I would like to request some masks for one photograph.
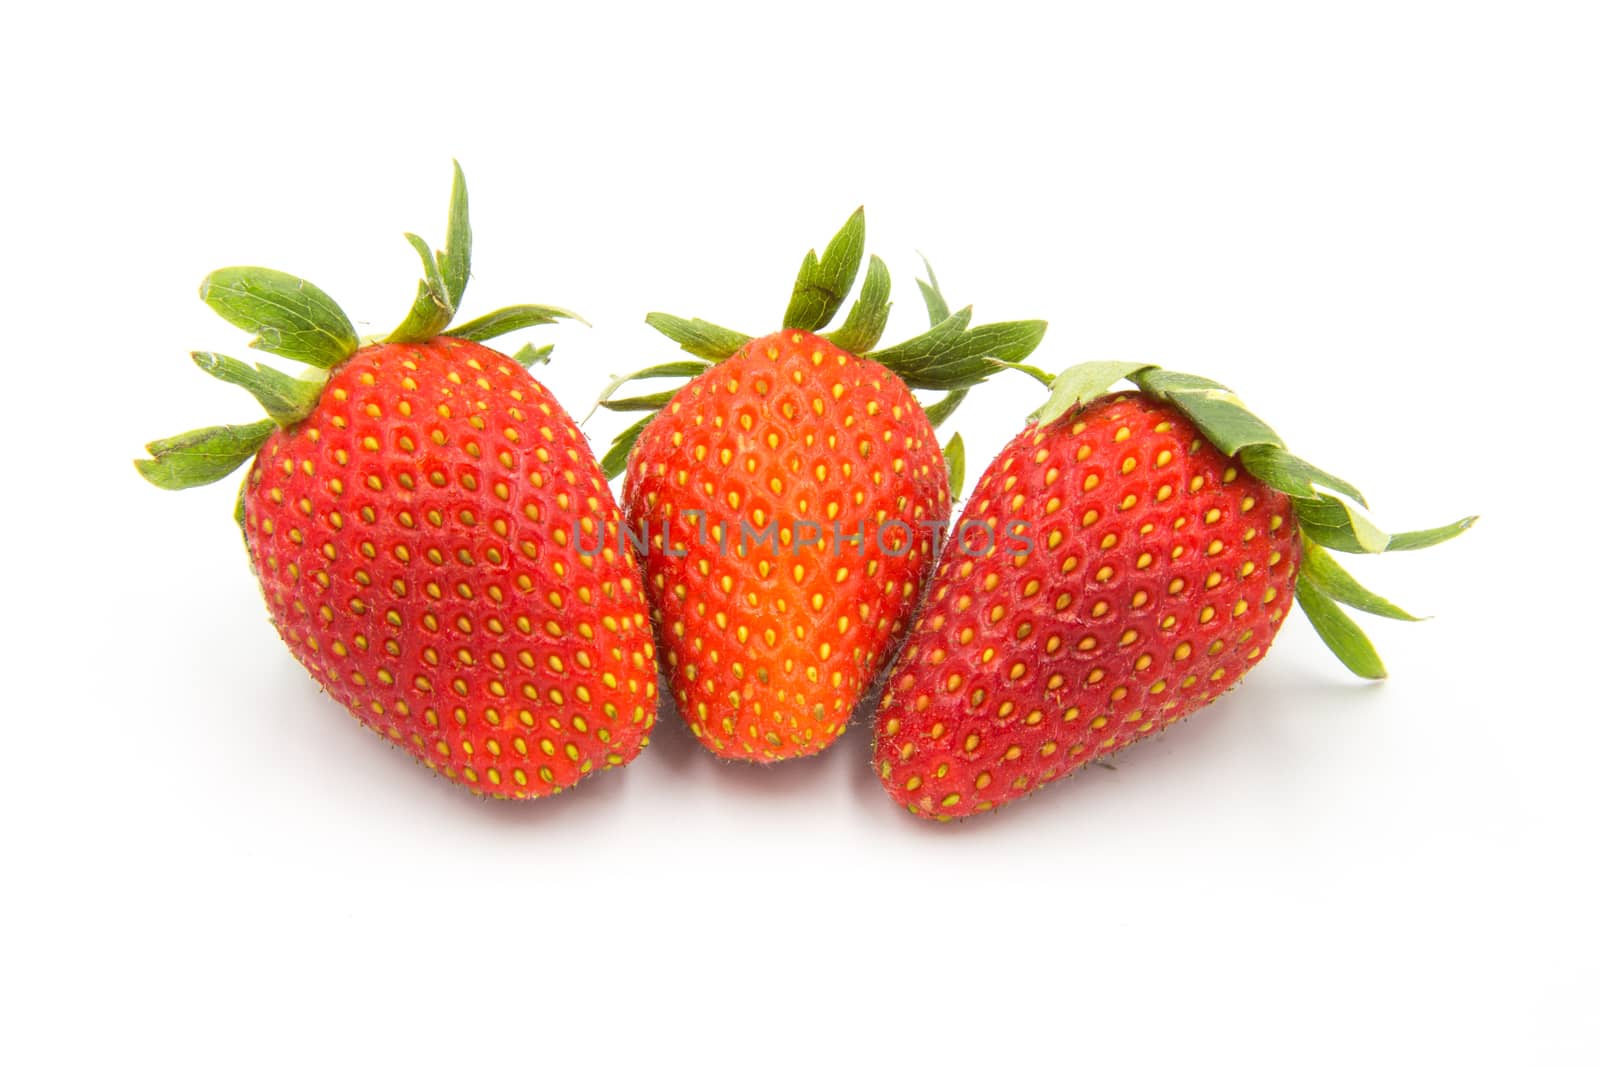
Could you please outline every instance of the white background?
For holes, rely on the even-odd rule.
[[[400,5],[136,5],[8,15],[5,99],[6,486],[3,974],[7,1057],[18,1063],[149,1055],[176,1062],[515,1060],[989,1062],[1595,1062],[1597,973],[1594,411],[1600,287],[1599,34],[1590,4],[828,5],[772,7]],[[189,349],[246,350],[194,296],[206,270],[251,261],[311,277],[372,331],[402,318],[417,275],[402,229],[442,240],[451,156],[467,168],[477,240],[468,315],[522,299],[571,305],[595,324],[540,330],[559,347],[543,379],[580,412],[612,373],[674,355],[641,321],[656,308],[761,332],[777,326],[798,259],[862,202],[899,296],[891,340],[922,329],[915,250],[929,253],[951,298],[986,319],[1048,317],[1044,367],[1090,358],[1149,359],[1230,382],[1306,456],[1357,481],[1391,530],[1484,515],[1461,541],[1425,553],[1354,562],[1370,584],[1433,621],[1369,625],[1393,673],[1381,686],[1348,678],[1297,617],[1247,684],[1190,722],[997,815],[941,828],[912,820],[887,802],[866,766],[870,729],[859,723],[824,757],[770,769],[716,764],[669,714],[636,764],[547,803],[488,804],[432,777],[357,727],[289,658],[268,623],[230,518],[230,488],[161,495],[128,465],[146,439],[252,414],[250,399],[189,366]],[[1018,375],[959,412],[974,478],[1041,395]],[[624,417],[600,415],[587,428],[601,447]]]

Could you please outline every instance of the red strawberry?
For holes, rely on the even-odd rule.
[[[1358,585],[1324,550],[1375,551],[1424,547],[1454,537],[1474,520],[1390,538],[1322,485],[1360,502],[1356,489],[1289,454],[1276,435],[1217,383],[1133,363],[1076,367],[1056,380],[1051,400],[984,472],[940,561],[930,597],[889,677],[876,726],[875,766],[888,793],[915,814],[946,819],[995,808],[1169,725],[1214,700],[1262,659],[1297,594],[1317,630],[1346,665],[1363,677],[1382,677],[1383,668],[1370,644],[1334,601],[1393,618],[1413,618]],[[1124,376],[1143,390],[1090,399]]]
[[[841,330],[818,336],[850,291],[863,252],[864,218],[859,210],[821,256],[807,255],[782,332],[755,339],[703,323],[654,314],[649,321],[715,367],[678,362],[630,377],[699,375],[675,393],[604,403],[618,409],[660,408],[660,414],[624,434],[608,460],[626,463],[625,502],[629,528],[647,539],[644,569],[673,694],[694,736],[717,755],[761,763],[817,753],[835,741],[899,641],[921,597],[951,497],[933,426],[1002,360],[1024,359],[1042,336],[1043,323],[1011,323],[968,329],[970,309],[950,315],[932,282],[925,287],[934,327],[928,334],[869,356],[887,317],[889,280],[882,262],[872,256],[863,290]],[[909,387],[957,390],[926,413]]]
[[[458,167],[446,250],[435,257],[415,238],[428,272],[408,321],[385,342],[362,346],[341,309],[310,283],[258,268],[231,268],[210,275],[201,294],[224,318],[258,332],[254,346],[327,370],[325,381],[308,382],[204,352],[194,355],[203,370],[251,389],[273,417],[250,426],[218,427],[152,443],[138,469],[158,487],[180,489],[215,481],[255,456],[240,496],[240,523],[274,626],[312,676],[363,723],[477,793],[518,798],[555,794],[591,771],[626,764],[647,743],[656,701],[655,662],[638,563],[613,541],[621,518],[602,473],[575,422],[523,367],[547,352],[524,348],[515,361],[476,341],[569,315],[559,309],[532,305],[507,308],[444,334],[465,287],[469,245],[465,189]]]

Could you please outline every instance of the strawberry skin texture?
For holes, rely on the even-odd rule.
[[[1260,482],[1210,444],[1174,407],[1139,394],[1112,394],[1045,427],[1029,427],[1008,444],[982,476],[955,530],[974,520],[996,529],[994,552],[980,532],[969,536],[970,556],[952,541],[943,552],[929,599],[891,673],[877,718],[874,763],[886,791],[913,814],[944,820],[998,807],[1175,722],[1215,699],[1264,656],[1291,605],[1301,553],[1298,529],[1288,498]],[[1032,551],[1002,533],[1018,520],[1028,523]]]
[[[619,512],[586,441],[562,407],[514,361],[470,341],[441,337],[419,344],[380,344],[360,349],[334,371],[311,417],[269,436],[251,468],[242,496],[245,540],[274,624],[295,656],[356,718],[447,777],[487,796],[525,798],[557,793],[591,771],[626,764],[646,745],[657,702],[654,652],[637,561],[616,539]],[[590,553],[604,531],[604,552],[580,555],[572,535],[575,522]]]
[[[903,381],[880,364],[848,353],[812,333],[792,330],[753,340],[733,356],[689,382],[644,430],[630,455],[624,498],[629,527],[650,534],[644,567],[671,690],[690,729],[705,747],[723,757],[764,763],[817,753],[835,741],[908,627],[933,565],[936,529],[949,516],[948,479],[931,424]],[[821,544],[802,546],[808,527],[794,536],[793,523],[810,521],[821,527]],[[756,536],[775,521],[777,543]],[[705,512],[703,538],[688,510]],[[843,538],[863,532],[861,548]]]

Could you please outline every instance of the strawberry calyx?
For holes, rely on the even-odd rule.
[[[878,348],[892,307],[890,271],[879,257],[866,254],[864,208],[857,208],[819,255],[813,248],[803,258],[783,320],[783,329],[814,333],[842,350],[884,364],[912,389],[942,392],[942,398],[923,405],[932,426],[940,427],[971,389],[1004,368],[1022,364],[1038,346],[1047,326],[1041,319],[972,326],[970,305],[952,313],[925,258],[928,280],[917,279],[931,320],[927,332],[882,349]],[[619,399],[615,394],[626,383],[650,379],[690,379],[739,352],[753,336],[705,321],[652,311],[645,320],[695,359],[660,364],[613,378],[596,402],[596,408],[647,413],[618,434],[600,463],[608,478],[620,474],[635,440],[659,410],[670,402],[678,388]],[[855,289],[864,257],[866,273],[841,326],[824,333]],[[960,442],[957,434],[946,447],[947,468],[960,470]]]
[[[1292,454],[1276,432],[1248,409],[1231,389],[1211,379],[1170,371],[1149,363],[1091,360],[1052,376],[1031,366],[1017,367],[1051,388],[1049,398],[1028,419],[1041,427],[1069,416],[1125,379],[1146,394],[1175,406],[1222,454],[1237,458],[1248,473],[1289,498],[1302,534],[1303,559],[1295,598],[1325,644],[1350,671],[1365,679],[1385,678],[1386,670],[1372,643],[1340,604],[1380,617],[1417,622],[1418,618],[1364,587],[1329,553],[1371,554],[1427,548],[1458,536],[1478,520],[1473,515],[1436,528],[1392,534],[1385,533],[1364,513],[1368,503],[1356,486]]]
[[[200,298],[226,321],[255,335],[248,346],[305,365],[298,378],[262,363],[250,364],[213,352],[192,352],[194,364],[220,380],[241,386],[259,401],[269,417],[254,423],[208,427],[147,443],[148,457],[133,461],[141,476],[161,489],[181,490],[218,481],[252,458],[274,430],[299,423],[316,408],[330,372],[371,341],[358,336],[349,317],[327,293],[307,280],[264,267],[240,266],[215,270],[201,282]],[[564,319],[584,320],[569,310],[547,305],[524,304],[503,308],[450,329],[470,276],[471,233],[465,177],[456,163],[444,249],[435,251],[413,233],[404,236],[422,258],[424,275],[407,317],[380,343],[424,343],[440,335],[480,342],[511,332]],[[525,368],[547,360],[553,347],[528,344],[511,356]]]

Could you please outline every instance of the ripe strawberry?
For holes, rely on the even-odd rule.
[[[608,408],[661,410],[620,437],[608,460],[628,470],[624,493],[628,527],[644,539],[647,583],[673,695],[693,734],[711,751],[728,758],[767,762],[817,753],[835,741],[902,636],[922,593],[952,496],[933,428],[1001,360],[1023,360],[1042,336],[1043,322],[1008,323],[969,329],[970,308],[950,315],[933,281],[924,286],[933,327],[928,334],[866,357],[887,321],[889,281],[886,267],[872,256],[861,294],[840,331],[818,336],[850,292],[864,247],[864,216],[858,211],[820,257],[807,255],[782,331],[755,339],[703,323],[653,314],[648,321],[714,367],[671,363],[629,377],[697,376],[679,391],[626,401],[601,400]],[[953,390],[945,401],[925,412],[910,387]]]
[[[1355,488],[1287,453],[1277,436],[1216,383],[1139,364],[1099,363],[1077,367],[1056,379],[1050,401],[984,472],[938,565],[933,590],[888,678],[876,726],[875,764],[886,791],[915,815],[946,819],[998,807],[1205,707],[1264,656],[1296,596],[1320,634],[1346,665],[1363,677],[1382,677],[1383,667],[1371,645],[1334,601],[1397,619],[1413,617],[1364,589],[1325,552],[1421,548],[1454,537],[1474,521],[1389,537],[1323,486],[1365,504]],[[1123,376],[1139,385],[1141,392],[1097,395]]]
[[[427,273],[408,321],[384,342],[362,345],[338,305],[309,283],[260,268],[232,268],[209,275],[201,296],[226,319],[259,333],[252,345],[326,370],[324,381],[305,381],[208,353],[194,354],[202,369],[250,389],[273,417],[248,426],[217,427],[149,444],[151,459],[136,461],[141,474],[161,488],[181,489],[217,480],[255,456],[240,493],[239,523],[273,623],[300,663],[365,725],[411,751],[428,766],[482,794],[518,798],[556,794],[591,771],[626,764],[647,744],[656,702],[655,663],[638,563],[625,546],[593,549],[602,531],[615,532],[621,518],[601,470],[573,420],[524,367],[549,352],[526,347],[513,360],[476,342],[570,314],[532,304],[508,308],[444,333],[465,288],[470,243],[464,182],[457,167],[447,248],[435,256],[416,238]]]

